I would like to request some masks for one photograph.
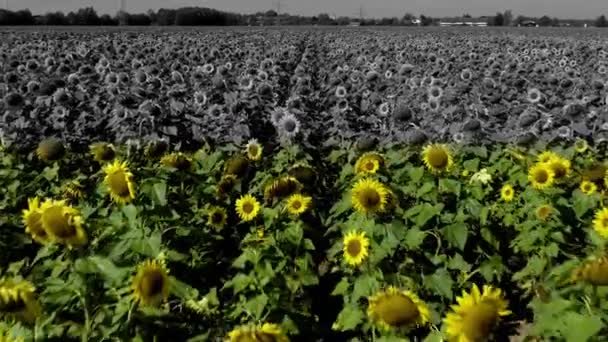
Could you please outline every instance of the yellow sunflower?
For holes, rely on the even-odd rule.
[[[592,182],[587,180],[583,180],[581,183],[579,188],[581,192],[582,192],[585,194],[590,195],[596,192],[597,190],[597,186],[596,184]]]
[[[312,197],[299,194],[293,194],[287,198],[287,202],[286,206],[288,213],[295,216],[299,216],[305,212],[309,209],[312,203]]]
[[[42,217],[42,213],[40,209],[40,201],[38,197],[28,199],[28,209],[23,210],[22,217],[22,221],[25,227],[25,231],[30,234],[33,240],[39,243],[44,244],[49,243],[50,239],[46,231],[44,230],[41,219]]]
[[[352,231],[344,236],[343,241],[343,251],[345,260],[349,265],[353,266],[357,266],[361,264],[368,255],[368,251],[370,242],[365,233]]]
[[[65,148],[62,142],[58,139],[54,137],[50,137],[43,140],[39,143],[36,152],[38,158],[46,162],[55,161],[60,159],[65,153]]]
[[[572,272],[571,277],[571,282],[585,282],[595,286],[604,286],[608,285],[608,257],[604,256],[602,257],[587,261],[582,265],[578,267]]]
[[[170,280],[168,274],[169,272],[163,263],[156,260],[148,260],[138,265],[136,274],[133,278],[131,287],[135,301],[143,305],[150,306],[157,306],[168,299],[169,293]]]
[[[208,216],[207,223],[209,226],[213,227],[217,230],[221,230],[225,225],[227,221],[227,213],[225,209],[217,206],[212,206],[214,207],[209,208],[207,215]]]
[[[161,158],[160,162],[162,165],[176,169],[180,171],[184,171],[189,169],[191,165],[191,159],[185,155],[181,152],[174,152],[166,155]]]
[[[586,140],[582,139],[577,139],[574,144],[575,151],[579,153],[583,153],[587,151],[588,149],[588,144]]]
[[[40,221],[44,230],[52,241],[73,247],[84,246],[88,241],[87,236],[82,226],[82,218],[79,211],[72,207],[68,206],[64,200],[60,201],[51,200],[46,200],[40,205]]]
[[[540,163],[531,167],[528,173],[528,178],[534,188],[541,190],[550,187],[554,182],[554,178],[555,172],[545,163]]]
[[[508,184],[505,184],[501,189],[500,196],[501,194],[501,199],[505,201],[505,202],[509,202],[513,200],[514,198],[515,192],[512,186]]]
[[[453,164],[453,158],[448,147],[444,144],[429,144],[423,149],[422,154],[423,154],[422,158],[424,163],[429,170],[435,173],[438,173],[449,170]]]
[[[384,164],[384,158],[379,153],[371,152],[367,152],[358,158],[355,164],[355,172],[358,174],[375,174]]]
[[[257,139],[252,139],[246,144],[245,151],[248,159],[254,161],[260,160],[263,152],[263,148],[262,145],[258,143]]]
[[[538,155],[537,160],[538,163],[547,163],[556,158],[559,158],[559,156],[555,153],[551,151],[545,151]]]
[[[236,202],[236,211],[239,217],[245,222],[250,221],[256,218],[259,213],[261,208],[260,204],[255,197],[249,194],[240,197]]]
[[[289,338],[285,335],[277,324],[267,323],[263,323],[262,325],[254,324],[238,327],[229,332],[224,342],[289,342]]]
[[[383,184],[378,181],[369,178],[367,179],[361,179],[353,186],[352,193],[352,203],[355,210],[365,214],[379,212],[383,212],[387,203],[389,191]]]
[[[570,174],[571,166],[571,162],[568,160],[558,156],[552,159],[547,163],[549,167],[553,170],[555,179],[558,180],[568,176]]]
[[[608,238],[608,208],[597,209],[593,222],[594,230],[601,236],[605,238]]]
[[[35,296],[35,287],[31,283],[27,281],[8,279],[2,279],[0,282],[0,316],[12,318],[29,323],[34,323],[41,313],[41,308]]]
[[[553,209],[550,205],[546,204],[544,204],[536,208],[535,213],[537,218],[542,221],[546,221],[549,218],[553,211]]]
[[[468,295],[464,290],[462,296],[457,298],[457,305],[452,305],[452,311],[448,313],[444,319],[444,323],[447,327],[446,331],[448,336],[448,341],[467,342],[485,341],[489,339],[494,329],[499,322],[501,317],[509,315],[512,312],[507,309],[508,303],[503,297],[500,289],[495,289],[490,286],[484,285],[482,293],[475,283]]]
[[[110,161],[115,158],[115,150],[114,145],[101,142],[92,144],[89,148],[94,160],[99,163]]]
[[[430,311],[428,307],[417,295],[410,291],[405,291],[397,289],[396,287],[390,286],[387,290],[379,292],[372,297],[367,299],[369,303],[367,311],[368,316],[379,329],[387,331],[396,328],[406,327],[417,324],[426,324],[430,318]]]
[[[134,188],[133,175],[130,171],[126,162],[120,162],[119,160],[115,160],[112,164],[107,164],[104,168],[105,177],[104,181],[110,193],[110,195],[114,202],[121,204],[124,204],[129,202],[135,198],[135,192]]]

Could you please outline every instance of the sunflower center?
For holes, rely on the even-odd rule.
[[[351,256],[355,257],[359,255],[361,253],[362,247],[361,242],[358,240],[351,240],[353,241],[349,241],[347,245],[347,253]]]
[[[164,285],[164,278],[162,273],[156,270],[152,270],[144,274],[141,285],[140,284],[140,289],[143,295],[147,297],[152,297],[157,295],[161,293]]]
[[[464,335],[471,341],[481,341],[486,340],[497,323],[499,318],[496,306],[493,302],[485,301],[476,305],[468,312],[464,315],[463,322],[463,327],[462,327]]]
[[[222,222],[223,221],[223,217],[222,213],[218,212],[214,212],[212,215],[212,221],[214,224],[218,224]]]
[[[290,120],[291,121],[286,121],[284,124],[284,129],[289,132],[293,132],[294,131],[296,127],[296,123],[295,122]]]
[[[243,213],[244,212],[248,214],[250,213],[254,210],[254,206],[253,203],[249,202],[245,202],[242,206]]]
[[[360,195],[359,197],[363,206],[366,208],[372,208],[377,206],[380,204],[381,200],[380,194],[374,189],[365,189]]]
[[[536,174],[535,180],[539,183],[545,183],[548,181],[549,177],[548,172],[545,170],[539,170]]]
[[[115,194],[120,197],[128,197],[130,194],[127,180],[126,175],[124,171],[117,171],[108,175],[108,181],[111,191]]]
[[[560,178],[566,175],[566,168],[561,164],[555,164],[554,163],[553,168],[555,175],[556,178]]]
[[[505,191],[505,195],[506,197],[510,197],[512,194],[512,190],[510,189],[506,189]]]
[[[584,191],[587,192],[591,192],[592,190],[592,185],[590,184],[585,184],[584,187]]]
[[[440,149],[431,149],[429,152],[428,156],[429,164],[435,168],[441,169],[447,167],[448,163],[448,156],[446,152]]]
[[[415,303],[408,297],[404,295],[391,295],[378,302],[376,309],[378,316],[386,323],[393,327],[398,327],[410,324],[416,320],[421,315]]]
[[[255,334],[255,335],[257,339],[256,341],[265,342],[277,342],[279,341],[278,338],[271,334],[267,333],[261,333],[259,332]]]
[[[291,207],[296,210],[300,209],[302,207],[302,203],[298,200],[292,202]]]
[[[41,219],[42,219],[42,215],[38,212],[33,212],[28,215],[27,220],[27,225],[30,230],[34,235],[42,237],[46,237],[47,235],[46,231],[44,231]]]
[[[368,161],[367,163],[366,161],[365,168],[366,170],[370,171],[374,170],[375,166],[374,162],[372,161]]]
[[[604,227],[608,227],[608,217],[602,219],[602,224]]]
[[[41,218],[43,223],[51,230],[52,234],[60,238],[67,238],[75,235],[76,231],[69,219],[68,215],[64,214],[62,206],[54,206],[50,207],[44,211]]]
[[[249,154],[252,156],[257,156],[259,151],[259,149],[257,145],[251,145],[249,148]]]
[[[0,301],[0,311],[10,313],[14,313],[22,311],[26,309],[26,303],[22,300],[20,298],[16,300],[11,299],[7,301]]]

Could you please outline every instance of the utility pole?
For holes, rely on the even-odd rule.
[[[277,15],[275,23],[275,25],[280,25],[282,24],[281,15],[282,4],[282,0],[276,0],[275,2],[275,6]]]
[[[5,0],[5,7],[4,5],[5,10],[7,10],[8,12],[9,8],[9,0]]]

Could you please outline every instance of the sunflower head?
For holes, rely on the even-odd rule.
[[[553,211],[553,209],[550,205],[546,204],[543,204],[536,208],[535,213],[536,216],[539,220],[543,221],[547,221],[547,220],[551,215]]]
[[[604,286],[608,285],[608,257],[604,256],[604,257],[593,259],[595,260],[588,261],[574,270],[571,275],[571,281],[576,282],[585,282],[595,286]]]
[[[80,183],[79,181],[75,180],[67,182],[62,186],[62,193],[64,197],[65,198],[72,202],[75,202],[82,199],[84,196],[84,188]]]
[[[586,169],[582,171],[582,179],[590,181],[596,184],[597,187],[600,188],[605,187],[605,177],[608,171],[608,167],[603,163],[596,163]]]
[[[544,151],[538,155],[537,160],[538,163],[548,163],[554,159],[559,158],[559,154],[558,156],[555,152],[549,151]]]
[[[366,236],[364,232],[358,232],[352,231],[344,236],[343,241],[343,252],[346,263],[352,266],[357,266],[361,265],[363,261],[367,258],[370,241]]]
[[[49,137],[41,141],[38,145],[36,152],[37,156],[42,160],[46,162],[54,161],[58,160],[64,156],[65,152],[65,148],[62,142],[57,138],[53,137]]]
[[[592,182],[587,180],[583,180],[581,183],[579,188],[581,192],[582,192],[585,194],[590,195],[596,192],[597,190],[597,186],[596,184]]]
[[[40,220],[44,230],[52,241],[73,247],[84,246],[88,241],[87,236],[82,226],[82,218],[78,210],[67,205],[64,201],[47,200],[41,204],[40,209],[41,215]]]
[[[558,180],[562,179],[566,177],[570,174],[571,165],[570,161],[559,156],[548,162],[548,165],[553,171],[555,179]]]
[[[144,154],[146,158],[151,159],[155,159],[159,158],[165,154],[169,147],[168,143],[166,141],[162,140],[156,140],[148,143],[145,149]]]
[[[494,329],[498,324],[501,317],[509,315],[511,312],[507,309],[508,303],[503,297],[500,289],[495,289],[487,285],[483,287],[482,293],[476,285],[474,285],[470,293],[463,292],[462,296],[457,298],[457,305],[452,305],[452,311],[448,313],[444,320],[447,327],[448,340],[461,341],[485,341],[489,339]]]
[[[115,150],[114,145],[101,142],[92,144],[89,148],[94,160],[99,163],[110,161],[115,158]]]
[[[448,170],[452,167],[453,163],[453,158],[447,146],[443,144],[432,144],[425,146],[422,152],[423,156],[422,157],[424,163],[429,170],[435,173],[443,172]]]
[[[50,238],[47,233],[44,229],[42,223],[42,212],[40,209],[40,201],[38,197],[28,199],[28,209],[23,210],[22,217],[22,221],[25,227],[25,231],[30,234],[33,240],[41,244],[45,244],[50,242]]]
[[[289,214],[296,216],[299,216],[305,212],[309,209],[312,203],[312,197],[299,194],[293,194],[288,197],[287,200],[286,208]]]
[[[289,342],[289,338],[283,333],[277,324],[268,323],[264,323],[261,325],[254,325],[252,324],[235,328],[228,335],[225,340],[225,342]]]
[[[168,271],[163,263],[156,260],[149,260],[140,264],[137,268],[137,272],[132,281],[131,287],[135,301],[143,305],[150,306],[157,306],[167,299],[169,295],[170,280],[168,275]]]
[[[249,166],[249,161],[245,158],[241,156],[234,156],[226,161],[224,167],[224,174],[229,175],[233,175],[237,177],[237,178],[241,178],[245,176],[248,170]]]
[[[214,206],[208,209],[207,216],[207,224],[212,227],[219,231],[224,227],[227,221],[227,213],[225,209],[217,206]]]
[[[430,315],[430,311],[426,304],[415,294],[409,291],[404,291],[391,286],[387,290],[379,292],[367,300],[369,301],[367,312],[369,318],[382,330],[388,330],[420,324],[425,324],[429,321]]]
[[[123,204],[129,202],[135,198],[135,186],[133,180],[133,175],[130,171],[126,162],[122,162],[116,159],[114,162],[105,166],[104,169],[105,176],[104,181],[109,191],[111,197],[116,203]]]
[[[361,179],[353,186],[352,193],[352,200],[353,206],[357,211],[366,214],[385,212],[389,191],[382,183],[373,179],[365,178],[367,179]]]
[[[512,186],[508,184],[506,184],[501,188],[500,195],[502,200],[506,202],[509,202],[513,200],[515,195],[515,192]]]
[[[315,171],[312,167],[304,165],[296,165],[288,170],[288,174],[296,179],[303,184],[309,185],[313,185],[317,179]]]
[[[291,176],[283,176],[272,181],[264,187],[264,197],[267,201],[271,201],[275,198],[281,198],[286,197],[298,192],[302,189],[301,183],[295,178]]]
[[[230,174],[226,174],[221,178],[217,185],[217,191],[218,195],[223,196],[232,192],[237,182],[237,177],[234,175]]]
[[[593,222],[593,227],[596,232],[601,236],[608,239],[608,208],[601,208],[596,211]]]
[[[378,153],[372,152],[368,152],[359,157],[355,164],[355,172],[358,174],[375,174],[378,170],[384,166],[384,159],[382,155]]]
[[[187,156],[180,152],[176,152],[165,155],[161,158],[160,162],[162,165],[176,169],[180,171],[184,171],[189,169],[191,165],[191,160]]]
[[[245,152],[249,160],[254,161],[261,159],[263,148],[261,144],[255,139],[251,139],[247,144],[245,147]]]
[[[554,179],[555,174],[552,168],[546,163],[537,163],[529,169],[528,178],[534,188],[541,190],[550,187],[554,183]]]
[[[587,151],[588,149],[588,144],[586,140],[582,139],[577,139],[574,144],[574,148],[577,153],[583,153]]]
[[[41,312],[41,308],[35,296],[35,287],[30,282],[10,279],[2,279],[0,282],[0,315],[3,316],[15,319],[28,323],[34,323]]]
[[[250,194],[245,194],[247,195],[242,196],[237,200],[235,205],[237,213],[241,220],[246,222],[255,219],[258,215],[262,206],[260,204],[255,197]]]

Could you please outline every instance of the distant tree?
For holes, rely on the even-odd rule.
[[[605,16],[606,15],[602,15],[596,19],[595,24],[596,27],[608,27],[608,22]]]
[[[471,18],[471,15],[469,13],[465,13],[464,15],[463,13],[463,18]]]
[[[334,23],[334,22],[330,17],[328,14],[324,13],[318,15],[318,21],[319,25],[333,25]]]
[[[503,14],[499,12],[495,16],[491,18],[491,22],[490,25],[495,26],[504,26],[505,24],[505,19]]]
[[[433,24],[433,19],[424,15],[420,15],[420,19],[422,27],[423,26],[429,26]]]
[[[99,25],[100,23],[99,17],[97,13],[93,7],[85,7],[87,8],[82,8],[77,11],[76,14],[76,19],[77,25]]]
[[[513,20],[513,15],[511,10],[505,10],[503,14],[503,25],[505,26],[509,26],[512,24]]]
[[[150,20],[151,24],[157,24],[157,16],[155,11],[151,9],[149,9],[146,13]]]
[[[111,26],[118,25],[118,21],[108,14],[105,14],[100,17],[100,25],[105,26]]]
[[[175,25],[176,10],[170,9],[159,9],[157,12],[157,24],[162,26]]]
[[[43,17],[43,24],[46,25],[67,25],[69,24],[67,19],[64,13],[60,11],[56,11],[58,12],[50,12],[46,13]]]
[[[35,24],[35,21],[33,16],[29,9],[25,9],[27,10],[20,10],[16,12],[14,12],[15,22],[16,25],[31,25]]]
[[[274,10],[269,10],[265,12],[265,16],[268,17],[277,17],[278,15],[278,13]]]
[[[549,16],[545,15],[546,16],[542,16],[538,21],[538,24],[541,26],[551,26],[553,25],[553,21]]]
[[[412,21],[417,18],[411,13],[407,12],[402,18],[401,21],[402,25],[404,25],[408,26],[413,25]]]

